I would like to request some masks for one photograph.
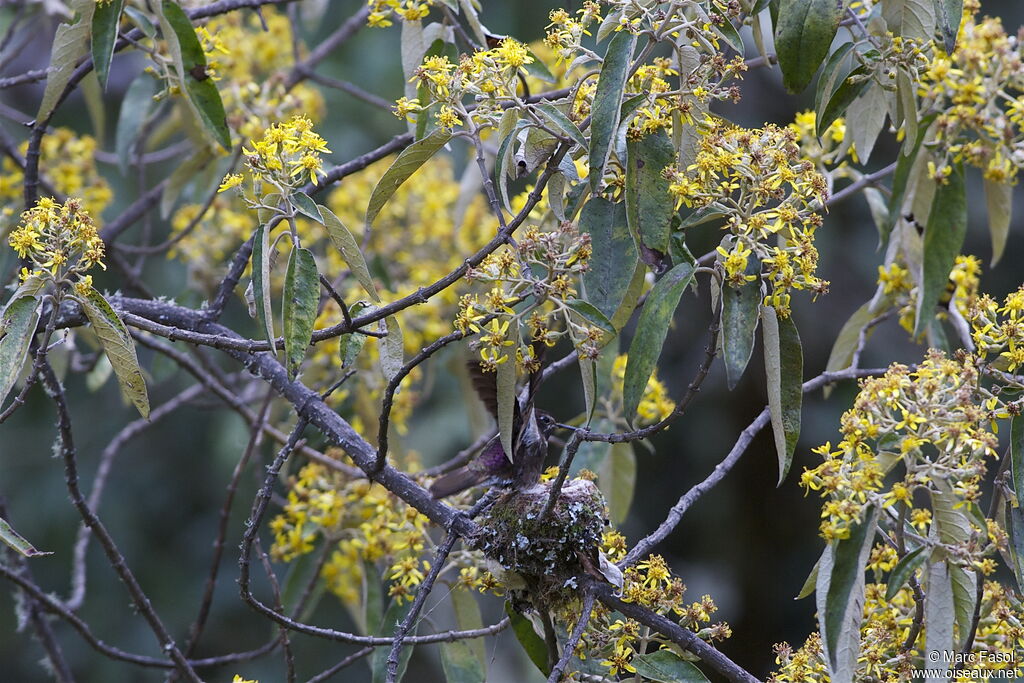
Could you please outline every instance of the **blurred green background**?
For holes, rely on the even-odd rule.
[[[803,467],[815,461],[809,449],[836,437],[838,418],[856,391],[848,382],[826,399],[819,393],[805,397],[802,435],[790,479],[776,489],[776,456],[767,432],[758,437],[733,473],[693,508],[659,550],[686,584],[692,601],[711,593],[735,635],[720,648],[760,678],[773,666],[772,644],[784,640],[799,645],[814,627],[812,600],[793,601],[822,547],[817,534],[819,500],[804,496],[796,481]],[[211,403],[186,407],[129,444],[120,455],[100,513],[161,615],[180,639],[193,617],[207,570],[211,539],[226,483],[248,436],[239,418]],[[623,531],[632,543],[656,526],[681,493],[710,472],[765,403],[765,385],[758,350],[739,387],[728,393],[722,369],[717,364],[685,417],[655,439],[656,455],[640,451],[637,495]],[[0,429],[0,494],[19,530],[41,548],[59,552],[30,563],[41,586],[66,597],[70,550],[79,520],[68,500],[60,461],[52,458],[53,408],[35,389],[28,404]],[[808,296],[793,298],[804,347],[807,378],[823,370],[833,339],[847,317],[871,296],[881,255],[876,250],[877,234],[861,198],[833,207],[818,235],[822,276],[832,281],[831,293],[812,304]],[[270,625],[238,600],[235,580],[239,531],[262,470],[254,468],[239,491],[212,620],[200,656],[256,647],[272,636]],[[159,655],[151,633],[135,613],[124,590],[93,543],[89,559],[89,593],[80,614],[101,639],[128,651]],[[321,73],[353,82],[389,100],[402,95],[398,26],[364,30],[320,66]],[[450,355],[434,362],[437,380],[415,414],[410,437],[431,464],[470,443],[462,399],[444,371]],[[325,91],[329,115],[321,128],[333,151],[332,162],[345,161],[380,144],[404,129],[394,116],[336,91]],[[80,465],[87,482],[106,443],[135,414],[123,406],[112,381],[97,394],[88,394],[82,376],[70,376],[67,382],[75,415]],[[683,301],[658,372],[676,398],[682,394],[703,354],[709,313],[706,290]],[[718,110],[740,124],[786,123],[811,103],[812,91],[796,97],[784,93],[777,70],[755,69],[744,80],[742,103]],[[6,585],[0,586],[0,683],[50,680],[39,664],[43,652],[27,633],[17,634],[13,595]],[[79,680],[93,682],[162,680],[162,674],[112,662],[94,652],[64,623],[53,625]],[[500,2],[486,2],[482,18],[491,30],[529,41],[542,37],[549,9],[565,3],[542,1]],[[508,631],[486,642],[494,659],[488,681],[509,682],[541,680]],[[861,360],[864,367],[917,360],[921,353],[893,320],[880,326]],[[999,297],[1020,284],[1024,246],[1016,221],[1000,268],[984,274],[981,288]],[[342,658],[351,647],[295,636],[300,676],[306,678]],[[191,303],[183,267],[152,258],[144,279],[156,291]],[[549,383],[539,401],[563,419],[571,418],[581,400],[573,372]],[[121,96],[140,65],[135,58],[117,58],[107,101],[107,150]],[[210,681],[229,681],[234,672],[269,683],[284,679],[283,668],[274,657],[207,673]],[[154,377],[151,393],[160,402],[187,385],[189,380],[141,352]],[[406,681],[443,681],[435,646],[417,647]],[[989,261],[990,251],[983,202],[974,202],[966,251]],[[1024,20],[1024,6],[1017,0],[982,0],[982,13],[1002,16],[1011,34]],[[42,90],[38,85],[2,91],[2,102],[30,118]],[[361,5],[350,0],[334,0],[317,32],[306,37],[314,44]],[[108,218],[137,196],[137,186],[120,178],[115,165],[100,165],[116,190]],[[54,123],[92,133],[80,97],[64,107]],[[2,75],[45,66],[50,42],[41,40]],[[328,597],[315,616],[316,624],[350,629],[348,614]],[[702,254],[718,243],[717,229],[697,229],[688,237],[693,253]],[[868,167],[873,170],[894,160],[897,146],[884,134]],[[362,663],[340,674],[336,680],[362,680],[369,675]],[[500,601],[490,600],[484,619],[500,619]],[[24,129],[6,119],[2,124],[11,136],[23,139]],[[6,27],[15,9],[0,9],[0,28]],[[236,305],[229,322],[244,322]],[[443,607],[430,616],[444,623]],[[99,286],[117,287],[109,275]]]

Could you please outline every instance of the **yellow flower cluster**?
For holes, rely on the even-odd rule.
[[[839,118],[832,122],[819,138],[815,133],[816,123],[816,113],[809,110],[797,113],[794,122],[788,126],[797,133],[796,144],[800,147],[800,157],[814,163],[816,168],[822,173],[832,169],[842,169],[846,167],[845,158],[848,154],[853,162],[859,161],[851,138],[847,134],[847,126],[844,118]]]
[[[948,56],[939,48],[923,73],[920,92],[924,99],[923,108],[940,111],[936,124],[940,144],[939,155],[943,165],[962,160],[982,170],[986,180],[1015,185],[1017,175],[1024,162],[1024,63],[1019,37],[1007,35],[999,18],[987,18],[977,21],[973,15],[977,8],[968,6],[954,53]]]
[[[57,128],[43,137],[40,152],[40,166],[43,180],[50,184],[55,193],[78,198],[82,209],[97,221],[111,200],[112,192],[107,182],[97,171],[95,156],[97,144],[93,137],[86,135],[79,136],[69,128]],[[20,167],[9,156],[4,156],[0,166],[0,204],[4,205],[3,216],[14,217],[14,210],[9,207],[18,205],[22,200],[24,176]],[[28,142],[23,142],[18,150],[23,156],[27,150]]]
[[[579,232],[575,223],[565,220],[549,231],[536,226],[529,226],[514,245],[499,249],[465,275],[468,280],[486,283],[492,287],[486,294],[466,293],[460,300],[454,327],[463,332],[480,333],[474,343],[479,349],[482,367],[490,372],[513,356],[524,370],[533,371],[540,367],[535,343],[551,347],[567,333],[583,357],[596,358],[603,331],[570,306],[578,294],[578,279],[587,270],[591,251],[590,234]],[[524,299],[529,303],[517,311],[511,307]],[[526,327],[526,335],[519,330]]]
[[[1007,295],[1002,306],[986,294],[980,297],[971,308],[968,315],[972,328],[972,338],[982,359],[991,354],[999,354],[997,363],[1010,372],[1015,372],[1024,365],[1024,285],[1017,290]]]
[[[887,298],[888,308],[896,308],[899,312],[899,323],[908,333],[913,334],[916,315],[918,289],[908,268],[895,259],[887,265],[878,267],[878,282],[883,296]],[[972,255],[961,255],[956,257],[953,269],[951,270],[946,291],[940,299],[940,305],[953,306],[958,314],[966,318],[975,310],[979,294],[981,263],[979,259]],[[938,311],[936,318],[942,320],[948,317],[946,311]]]
[[[658,378],[655,371],[649,379],[642,395],[637,410],[637,426],[656,423],[665,419],[675,410],[675,403],[670,398],[666,387]],[[626,366],[628,357],[625,353],[615,358],[612,368],[612,383],[613,399],[621,402]]]
[[[40,198],[34,207],[22,213],[20,225],[9,235],[8,242],[20,258],[29,260],[32,268],[23,268],[21,272],[22,281],[31,275],[50,277],[58,281],[73,277],[77,278],[97,264],[103,269],[104,244],[91,218],[77,199],[70,199],[62,205],[50,198]]]
[[[955,360],[931,349],[916,370],[894,363],[882,377],[865,379],[852,408],[841,419],[843,439],[834,450],[828,442],[814,451],[824,458],[823,464],[803,472],[800,483],[808,490],[820,491],[827,500],[822,509],[821,535],[827,540],[848,537],[852,526],[860,521],[867,506],[886,507],[897,504],[911,508],[915,490],[936,492],[950,487],[960,504],[977,501],[980,495],[978,484],[986,469],[986,456],[993,456],[999,440],[987,427],[992,419],[1008,416],[995,398],[980,385],[979,372],[972,357],[962,353]],[[885,476],[898,461],[903,463],[906,475],[885,492]]]
[[[623,601],[636,603],[679,623],[706,641],[720,641],[731,637],[731,629],[726,622],[711,623],[712,616],[718,609],[711,595],[704,595],[697,601],[689,603],[685,601],[686,586],[675,576],[660,555],[651,555],[645,560],[624,570]],[[634,656],[668,643],[659,635],[651,632],[632,619],[624,618],[602,605],[596,605],[577,651],[577,657],[601,657],[600,665],[606,668],[611,676],[623,673],[635,673],[636,669],[631,662]],[[620,559],[625,550],[625,541],[617,531],[608,531],[602,545],[612,551],[608,557],[613,561]],[[564,616],[568,619],[573,607],[568,607]]]
[[[463,97],[472,96],[477,105],[471,117],[478,123],[496,124],[503,111],[499,103],[515,99],[519,75],[523,67],[534,62],[534,58],[526,46],[513,38],[505,37],[492,49],[477,50],[471,55],[462,57],[456,66],[444,55],[426,56],[416,71],[413,78],[425,92],[428,101],[411,100],[403,97],[396,103],[395,114],[401,118],[414,119],[418,112],[429,107],[436,109],[435,118],[441,127],[449,129],[463,124],[470,115],[463,105]]]
[[[906,587],[899,590],[891,600],[886,600],[886,583],[870,583],[865,588],[864,614],[860,629],[860,652],[853,680],[893,682],[911,680],[913,670],[934,667],[924,656],[925,635],[923,630],[919,631],[917,640],[903,648],[912,628],[916,606],[911,590]],[[972,664],[950,680],[967,681],[996,676],[991,672],[1000,671],[999,677],[1017,678],[1024,674],[1020,658],[1024,653],[1024,613],[1019,597],[998,583],[989,581],[984,584],[979,625],[972,648],[965,655]],[[778,668],[768,679],[768,683],[826,683],[830,680],[819,633],[813,633],[802,646],[794,650],[788,643],[777,643],[774,648]],[[998,653],[1004,657],[983,656],[982,653]]]
[[[424,19],[428,16],[430,8],[434,4],[434,0],[370,0],[368,4],[371,9],[366,23],[372,27],[387,27],[392,25],[392,17],[395,13],[405,21],[416,21]]]
[[[786,317],[789,313],[790,291],[808,289],[818,294],[827,292],[828,282],[816,276],[818,253],[814,243],[814,232],[823,220],[815,211],[826,198],[827,188],[825,178],[815,170],[812,162],[801,158],[795,129],[772,126],[754,130],[716,124],[703,136],[695,162],[684,170],[669,168],[664,171],[670,180],[670,192],[679,204],[723,212],[727,218],[725,227],[730,233],[718,249],[726,281],[733,286],[740,286],[757,277],[746,273],[751,254],[761,263],[760,276],[772,289],[764,301]]]
[[[582,52],[582,44],[584,37],[592,34],[587,30],[593,23],[601,21],[600,8],[598,3],[587,0],[574,16],[564,9],[554,9],[549,14],[549,19],[544,44],[555,52],[557,63],[572,62],[578,54]]]
[[[270,125],[259,138],[251,141],[251,149],[244,149],[247,164],[252,174],[254,200],[272,192],[285,196],[308,180],[317,183],[317,175],[323,175],[321,153],[330,153],[325,140],[312,129],[312,122],[305,115],[297,115],[283,123]],[[242,174],[230,174],[224,180],[219,191],[224,191],[240,185],[243,181]]]
[[[287,503],[270,524],[275,539],[270,553],[275,560],[287,562],[312,551],[320,538],[332,550],[321,572],[328,588],[346,603],[358,604],[364,572],[375,564],[384,566],[379,575],[386,575],[391,582],[388,594],[398,601],[410,600],[429,567],[428,563],[419,559],[425,546],[431,543],[427,533],[428,519],[382,487],[362,479],[350,479],[343,474],[315,462],[304,466],[295,477],[290,478]],[[377,580],[377,574],[372,574],[366,580]]]

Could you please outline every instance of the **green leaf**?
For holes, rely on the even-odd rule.
[[[672,219],[675,214],[674,204],[669,194],[669,180],[662,174],[665,168],[675,164],[676,151],[665,130],[660,130],[635,141],[627,141],[627,159],[625,185],[625,199],[628,223],[632,233],[638,236],[642,244],[663,254],[667,252]]]
[[[826,373],[840,370],[850,367],[860,339],[860,335],[874,318],[871,308],[871,302],[869,301],[856,310],[844,324],[834,342],[826,367]]]
[[[402,332],[396,317],[392,315],[385,318],[384,322],[387,335],[380,339],[380,346],[379,350],[381,370],[386,381],[390,382],[398,373],[404,365],[404,344]]]
[[[190,107],[211,137],[227,151],[232,147],[223,104],[214,81],[206,72],[207,62],[204,52],[189,18],[179,6],[170,0],[163,0],[161,5],[162,11],[161,24],[173,56]]]
[[[141,11],[129,5],[124,8],[125,15],[133,22],[146,37],[153,39],[157,37],[157,31],[156,27],[149,18]]]
[[[891,601],[899,591],[911,578],[916,570],[928,559],[928,555],[924,551],[929,548],[923,545],[903,556],[893,569],[888,579],[887,583],[886,600]]]
[[[681,658],[673,651],[666,649],[661,649],[650,653],[635,655],[631,660],[631,665],[636,669],[636,673],[648,680],[663,683],[697,683],[709,681],[702,672],[692,663]]]
[[[614,140],[620,117],[620,106],[636,38],[629,31],[618,31],[610,40],[596,88],[592,106],[591,141],[589,160],[589,179],[592,192],[596,194],[600,190],[603,179],[604,171]]]
[[[99,339],[118,379],[123,396],[132,402],[143,418],[148,418],[150,410],[147,388],[138,362],[134,342],[127,328],[104,297],[92,287],[78,284],[75,291],[93,330]]]
[[[826,554],[827,560],[819,566],[819,592],[824,587],[821,580],[823,571],[828,570],[827,590],[825,594],[824,610],[818,612],[833,681],[852,681],[851,651],[853,663],[856,659],[864,594],[864,567],[869,555],[875,533],[877,510],[871,506],[866,512],[862,521],[851,528],[849,537],[832,543],[831,552]]]
[[[812,568],[807,577],[798,594],[794,599],[799,600],[804,599],[814,593],[818,582],[819,569],[821,562],[820,557],[819,559]],[[830,548],[826,548],[825,553],[830,552]]]
[[[517,402],[516,389],[516,363],[514,349],[518,348],[519,338],[517,321],[513,320],[509,325],[507,339],[514,343],[506,348],[507,361],[498,364],[496,372],[497,421],[501,444],[507,457],[511,460],[513,454],[514,422],[514,416]]]
[[[721,21],[721,23],[711,22],[712,26],[741,57],[745,53],[745,48],[743,41],[736,28],[728,17],[720,13],[716,12],[714,13]]]
[[[273,314],[270,289],[270,273],[271,249],[269,237],[269,231],[265,225],[260,225],[254,234],[251,261],[252,282],[255,305],[256,318],[266,339],[270,344],[272,353],[277,353],[273,324]]]
[[[825,58],[838,29],[839,23],[846,6],[846,0],[782,0],[779,9],[779,19],[776,26],[775,41],[779,65],[782,71],[784,87],[791,92],[800,92],[809,84],[819,66]]]
[[[317,207],[324,220],[323,224],[327,228],[331,241],[339,251],[355,277],[374,302],[381,301],[364,257],[353,235],[333,212],[325,206],[321,205]]]
[[[897,75],[897,90],[899,105],[903,120],[905,139],[910,140],[916,140],[918,136],[918,116],[916,87],[915,83],[904,69],[899,69]],[[905,154],[910,149],[904,145],[901,149]]]
[[[686,262],[674,267],[654,285],[641,312],[636,333],[630,345],[624,380],[624,415],[628,421],[632,422],[644,390],[654,370],[680,298],[692,279],[695,271],[693,266]]]
[[[369,634],[377,631],[376,626],[382,622],[384,606],[382,577],[374,562],[364,559],[362,563],[362,578],[361,593],[363,610],[361,615],[363,632]],[[392,632],[384,635],[394,635]]]
[[[824,114],[823,110],[844,80],[845,66],[848,56],[855,46],[853,42],[843,44],[829,56],[824,65],[818,80],[815,92],[814,108],[816,113],[816,135],[821,136],[827,126],[821,124]]]
[[[740,287],[725,286],[720,294],[722,301],[720,344],[729,390],[733,390],[742,376],[752,354],[759,318],[759,308],[761,301],[759,279],[747,283]],[[760,272],[760,263],[754,258],[748,265],[748,273]]]
[[[406,601],[403,605],[394,600],[389,606],[377,630],[377,636],[393,637],[399,625],[404,621],[412,606],[412,601]],[[384,683],[386,679],[387,668],[386,664],[390,653],[391,647],[379,647],[370,655],[371,659],[372,683]],[[403,677],[415,646],[411,643],[404,643],[399,659],[398,672],[395,681],[398,683]],[[417,625],[410,629],[410,635],[415,633]]]
[[[603,460],[597,473],[599,488],[604,496],[608,506],[610,519],[617,526],[626,520],[635,492],[637,469],[636,454],[631,444],[626,443],[611,444],[609,453]]]
[[[887,29],[895,35],[926,41],[932,40],[936,30],[936,13],[935,0],[886,0],[882,5],[882,16],[886,23]]]
[[[594,197],[584,206],[579,219],[580,231],[590,235],[592,251],[588,270],[582,275],[586,300],[612,321],[622,305],[638,262],[637,251],[628,227],[625,205],[621,202],[613,203],[602,197]]]
[[[589,302],[578,299],[569,299],[565,301],[566,305],[583,318],[585,322],[606,332],[612,335],[616,334],[616,329],[602,311],[597,308]]]
[[[966,543],[971,536],[970,524],[964,507],[955,507],[961,503],[947,482],[936,480],[934,484],[938,490],[931,492],[934,528],[940,541],[944,544],[953,545]],[[971,622],[976,600],[977,576],[973,570],[969,570],[947,561],[952,588],[955,614],[955,623],[959,634],[958,645],[965,639]]]
[[[286,366],[291,380],[297,376],[311,340],[319,301],[319,279],[315,258],[310,250],[303,248],[293,248],[289,256],[283,292],[283,325]]]
[[[367,206],[365,222],[368,229],[383,207],[405,181],[451,139],[451,133],[442,129],[437,129],[426,137],[415,142],[403,150],[384,174],[372,192]]]
[[[1008,184],[987,179],[983,179],[992,249],[992,257],[991,266],[995,266],[1003,255],[1011,222],[1012,210],[1013,186]]]
[[[821,113],[820,117],[816,117],[816,131],[818,136],[822,135],[834,121],[845,113],[847,109],[865,90],[873,82],[869,79],[856,81],[856,77],[861,76],[865,73],[864,67],[859,67],[846,78],[827,101]]]
[[[125,0],[112,0],[104,4],[97,4],[92,17],[91,38],[91,44],[94,68],[102,88],[106,88],[110,64],[112,60],[117,36],[119,21]]]
[[[534,58],[532,62],[523,66],[523,69],[531,76],[546,83],[552,84],[556,82],[556,78],[540,58],[533,52],[527,49],[527,53]]]
[[[846,109],[846,119],[857,123],[849,128],[860,164],[867,164],[878,137],[884,126],[888,111],[888,94],[878,82],[870,81],[870,85]]]
[[[306,194],[302,192],[296,191],[289,196],[294,207],[303,215],[323,225],[325,222],[324,218],[317,204]]]
[[[938,30],[942,35],[945,52],[951,55],[955,48],[956,40],[962,18],[963,6],[963,0],[933,0]]]
[[[547,659],[547,649],[544,639],[538,635],[530,621],[512,607],[511,602],[506,601],[505,610],[510,619],[513,632],[530,659],[539,670],[546,676],[550,674]]]
[[[454,613],[456,625],[459,630],[473,630],[483,628],[483,623],[480,608],[475,596],[471,591],[455,589],[449,594]],[[475,638],[473,639],[460,641],[467,644],[479,663],[480,671],[486,674],[487,666],[487,655],[484,638]]]
[[[954,650],[955,604],[951,572],[951,566],[944,561],[937,561],[929,564],[926,583],[927,591],[925,598],[925,650],[932,652],[948,652]],[[941,672],[948,670],[949,664],[940,657],[934,665]],[[929,678],[929,680],[940,680],[941,678]]]
[[[544,101],[534,105],[537,111],[554,124],[560,130],[579,145],[584,151],[588,149],[588,141],[575,123],[570,119],[563,112],[550,102]]]
[[[1024,585],[1024,510],[1020,507],[1007,504],[1008,522],[1006,526],[1009,538],[1009,549],[1013,573],[1020,591]]]
[[[889,205],[889,215],[887,228],[880,235],[880,247],[886,247],[891,231],[901,217],[906,193],[914,166],[928,130],[936,115],[932,114],[926,117],[919,122],[917,138],[911,143],[906,138],[902,144],[913,144],[911,153],[899,155],[893,181],[892,190]]]
[[[712,204],[705,207],[702,207],[689,214],[681,223],[680,229],[683,230],[703,224],[732,214],[730,211],[723,208],[717,204]]]
[[[16,382],[28,353],[31,341],[35,333],[38,320],[38,307],[39,301],[36,296],[15,296],[6,306],[0,316],[0,405]]]
[[[768,401],[779,464],[779,486],[783,482],[790,468],[801,426],[803,359],[801,344],[797,328],[791,317],[780,319],[773,308],[762,306],[761,311],[763,341],[767,379]]]
[[[77,14],[71,23],[60,23],[53,38],[49,68],[44,91],[35,121],[47,121],[59,103],[65,88],[68,84],[78,61],[88,53],[90,32],[92,28],[92,18],[97,4],[91,0],[72,0],[70,8]]]
[[[20,535],[2,518],[0,518],[0,541],[21,555],[28,558],[54,554],[51,552],[44,552],[38,550],[30,543]]]
[[[924,235],[924,258],[922,278],[920,284],[914,331],[915,336],[922,334],[933,317],[934,309],[948,281],[950,272],[962,248],[966,234],[967,210],[963,167],[958,164],[954,168],[946,184],[938,184]]]
[[[149,74],[141,73],[130,85],[122,101],[115,136],[115,146],[122,175],[127,175],[132,147],[151,107],[153,102],[153,97],[156,93],[156,82]]]

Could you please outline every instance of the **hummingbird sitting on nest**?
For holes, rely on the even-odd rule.
[[[429,489],[434,498],[440,499],[476,486],[491,484],[509,486],[516,490],[528,489],[539,481],[548,449],[548,439],[558,428],[573,429],[566,425],[559,424],[552,415],[533,406],[533,396],[540,373],[531,375],[531,384],[523,401],[517,398],[514,405],[512,445],[513,452],[510,458],[505,452],[498,434],[486,443],[479,455],[467,464],[436,479]],[[476,360],[471,360],[468,365],[474,389],[491,414],[497,419],[498,408],[496,374],[483,372]]]

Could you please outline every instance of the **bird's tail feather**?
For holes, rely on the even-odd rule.
[[[467,467],[462,467],[440,477],[433,482],[429,489],[434,499],[440,499],[455,494],[482,483],[484,478],[480,473],[472,471]]]

